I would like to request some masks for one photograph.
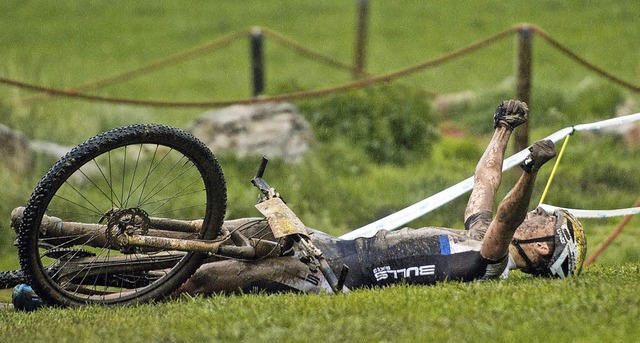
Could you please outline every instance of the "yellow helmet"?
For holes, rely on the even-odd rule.
[[[562,278],[580,274],[585,259],[587,247],[587,243],[583,228],[579,221],[571,214],[565,210],[559,209],[554,212],[556,219],[555,231],[553,235],[521,240],[513,238],[512,243],[526,264],[526,268],[523,268],[523,271],[539,276],[549,276]],[[536,242],[554,242],[554,250],[550,258],[537,263],[533,263],[524,251],[521,245]]]
[[[587,246],[587,242],[585,233],[581,224],[574,216],[565,210],[560,209],[553,212],[557,219],[554,237],[555,248],[551,258],[548,263],[548,275],[562,278],[580,274],[586,256]]]

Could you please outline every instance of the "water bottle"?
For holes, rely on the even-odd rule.
[[[19,284],[13,288],[12,295],[12,302],[15,309],[23,311],[33,311],[41,306],[41,301],[39,297],[33,290],[31,286],[24,284]]]

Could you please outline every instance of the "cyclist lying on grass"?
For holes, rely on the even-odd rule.
[[[309,230],[313,243],[321,249],[337,275],[345,264],[349,269],[345,283],[346,288],[370,287],[403,282],[411,284],[430,284],[446,280],[465,281],[482,280],[506,276],[509,270],[516,269],[539,276],[563,277],[580,274],[586,251],[586,238],[580,223],[570,213],[560,210],[550,215],[540,208],[527,212],[537,172],[543,164],[555,156],[554,144],[549,140],[534,142],[529,156],[521,165],[523,172],[516,184],[498,206],[496,214],[492,219],[493,200],[501,182],[504,153],[513,129],[527,121],[528,109],[525,103],[513,100],[501,102],[494,115],[495,132],[476,168],[473,189],[464,215],[466,231],[441,228],[404,229],[396,231],[382,231],[370,238],[357,238],[353,240],[341,240],[315,230]],[[175,294],[210,294],[220,292],[272,292],[293,290],[307,292],[332,291],[320,271],[314,272],[296,256],[282,256],[249,262],[229,260],[204,264]],[[242,219],[224,222],[227,230],[239,229],[254,233],[269,232],[265,219]]]

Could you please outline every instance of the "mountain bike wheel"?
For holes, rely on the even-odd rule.
[[[45,303],[63,306],[77,306],[89,304],[123,305],[161,299],[181,285],[201,265],[204,253],[167,251],[158,249],[125,247],[118,244],[117,236],[122,234],[124,229],[145,231],[154,230],[152,218],[169,218],[179,220],[202,220],[202,224],[190,233],[178,233],[188,238],[211,239],[218,235],[223,222],[226,205],[226,185],[220,166],[211,151],[201,142],[186,132],[165,126],[149,124],[122,127],[98,135],[76,147],[58,161],[43,178],[33,192],[24,210],[18,234],[18,246],[20,262],[33,288]],[[70,234],[63,230],[65,223],[82,223],[80,231]],[[164,227],[160,231],[166,233],[173,229]]]

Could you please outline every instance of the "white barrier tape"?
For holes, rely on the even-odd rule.
[[[640,120],[640,113],[633,114],[614,118],[592,123],[580,124],[573,127],[577,131],[591,131],[603,129],[616,126],[620,126],[633,123],[634,122]]]
[[[632,215],[640,214],[640,207],[626,208],[622,209],[608,210],[586,210],[566,208],[545,204],[540,204],[539,206],[549,213],[553,213],[556,209],[563,209],[569,212],[578,218],[605,218],[621,216]]]
[[[459,183],[390,215],[340,236],[341,239],[354,239],[358,237],[370,237],[381,230],[393,230],[436,209],[449,202],[470,191],[473,186],[473,175]],[[599,130],[599,129],[627,124],[640,120],[640,113],[609,119],[593,123],[583,124],[565,128],[554,133],[545,138],[550,140],[555,143],[576,131]],[[502,168],[503,172],[522,162],[529,155],[529,150],[525,149],[504,160]]]

